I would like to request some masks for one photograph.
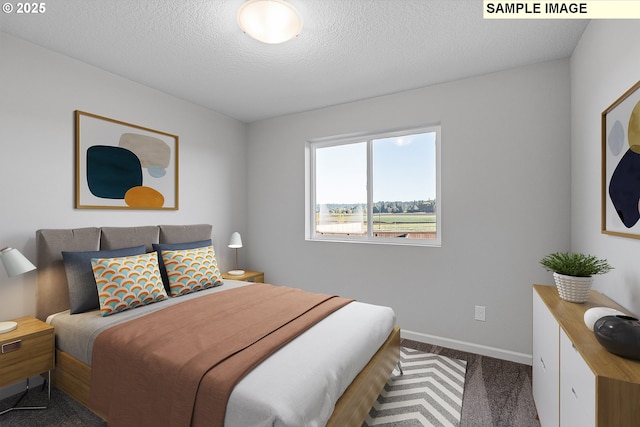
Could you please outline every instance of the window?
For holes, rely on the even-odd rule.
[[[441,242],[439,178],[440,126],[363,136],[332,137],[307,142],[306,236],[308,240],[353,241],[362,242],[438,246]]]

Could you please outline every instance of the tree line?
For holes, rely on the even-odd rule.
[[[435,213],[436,201],[433,199],[431,200],[397,201],[381,201],[373,204],[373,214],[382,213],[394,214],[407,213]],[[359,212],[367,213],[367,204],[329,204],[319,205],[315,208],[318,212],[322,211],[331,214],[351,214]]]

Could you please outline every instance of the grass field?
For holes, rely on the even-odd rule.
[[[414,232],[425,232],[436,231],[436,216],[433,214],[426,214],[377,214],[373,216],[373,229],[380,231]]]
[[[373,229],[379,231],[410,232],[432,232],[436,231],[436,218],[435,214],[416,213],[406,213],[404,214],[375,214],[373,217]],[[361,215],[335,214],[337,215],[324,215],[322,218],[322,225],[330,227],[333,225],[356,223],[356,224],[365,220]],[[368,224],[363,223],[364,230]]]

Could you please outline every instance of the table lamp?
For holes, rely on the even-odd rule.
[[[228,247],[236,250],[236,269],[228,272],[228,274],[233,275],[241,275],[245,274],[245,271],[238,268],[238,248],[240,248],[244,245],[242,245],[241,235],[237,232],[233,232],[231,236],[230,241]]]
[[[33,270],[36,268],[27,258],[16,249],[7,247],[0,250],[0,259],[9,277],[13,277]],[[17,323],[12,321],[0,322],[0,334],[12,331],[17,328]]]

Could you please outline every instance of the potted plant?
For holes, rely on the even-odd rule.
[[[554,279],[561,298],[568,301],[575,302],[584,303],[588,298],[593,280],[592,276],[609,272],[613,267],[608,263],[606,259],[600,259],[592,255],[588,255],[580,253],[556,252],[544,257],[539,263],[547,270],[554,272]]]

